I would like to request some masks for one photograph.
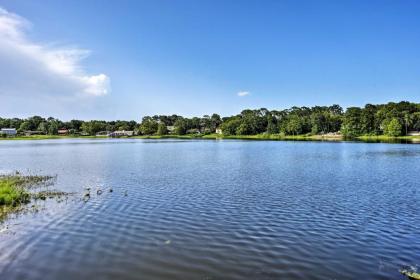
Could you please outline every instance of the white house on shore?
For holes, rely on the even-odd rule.
[[[134,131],[128,131],[123,130],[119,131],[115,131],[108,134],[109,137],[115,137],[128,136],[126,137],[134,136]]]
[[[13,136],[17,134],[17,132],[15,128],[3,128],[0,130],[0,134],[4,134],[8,135]]]
[[[216,128],[215,132],[217,133],[215,134],[222,134],[222,129],[220,128]]]

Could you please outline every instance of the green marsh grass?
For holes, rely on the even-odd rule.
[[[11,175],[0,175],[0,221],[10,213],[15,212],[19,212],[19,210],[23,209],[23,206],[29,203],[33,200],[43,199],[44,201],[46,198],[59,197],[67,194],[66,193],[55,191],[49,191],[44,189],[53,184],[53,180],[56,177],[48,176],[34,176],[32,175],[28,176],[20,175],[18,172]],[[42,190],[38,190],[38,188],[45,188]]]

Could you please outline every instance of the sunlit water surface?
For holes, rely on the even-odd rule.
[[[420,145],[355,143],[239,141],[109,140],[76,140],[0,141],[0,172],[17,171],[40,175],[58,175],[54,188],[75,193],[65,202],[46,201],[42,211],[9,218],[0,227],[8,225],[8,230],[0,234],[0,279],[280,279],[403,279],[397,271],[403,265],[420,265]],[[94,194],[87,203],[80,200],[85,187],[106,189],[101,196]]]

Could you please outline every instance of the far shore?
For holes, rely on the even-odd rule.
[[[141,135],[129,137],[119,137],[117,138],[130,139],[209,139],[207,140],[216,139],[225,139],[248,140],[254,140],[285,141],[289,140],[302,141],[351,141],[378,142],[399,142],[404,141],[416,143],[416,142],[420,142],[420,136],[402,136],[394,137],[382,135],[373,136],[371,135],[364,135],[352,138],[346,138],[341,135],[295,135],[269,134],[245,135],[232,135],[210,134],[205,135],[195,134],[188,134],[186,135]],[[0,138],[0,140],[37,140],[60,139],[104,139],[110,137],[104,136],[90,136],[68,135],[64,136],[52,135],[34,135],[30,136],[20,136],[4,138]]]

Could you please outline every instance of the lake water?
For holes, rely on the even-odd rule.
[[[406,265],[420,265],[420,145],[351,143],[209,140],[139,140],[123,139],[19,141],[0,141],[0,172],[18,170],[26,173],[58,176],[54,188],[76,193],[65,202],[46,201],[40,203],[45,209],[6,220],[1,226],[9,225],[9,229],[0,234],[0,279],[289,279],[404,279],[397,270]],[[101,196],[94,195],[87,203],[80,201],[85,187],[106,189]]]

